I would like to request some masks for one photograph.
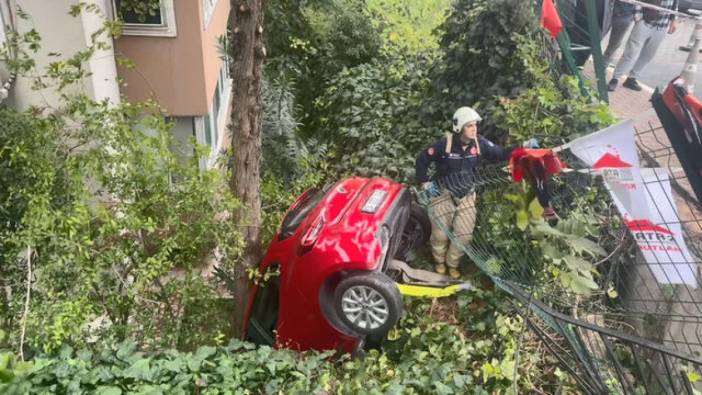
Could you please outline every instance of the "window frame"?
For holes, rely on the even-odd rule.
[[[122,26],[122,35],[127,36],[141,36],[164,37],[177,37],[177,30],[174,4],[174,0],[159,0],[162,23],[158,25],[142,23],[128,23],[124,22]],[[112,0],[112,18],[117,19],[118,12],[116,0]]]
[[[218,75],[219,76],[213,93],[212,102],[207,114],[197,117],[196,126],[196,131],[197,143],[211,147],[210,157],[203,161],[201,167],[206,168],[211,167],[215,163],[221,149],[224,136],[226,132],[225,128],[231,97],[232,80],[229,76],[227,62],[223,62]]]

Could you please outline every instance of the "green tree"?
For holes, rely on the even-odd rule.
[[[379,31],[383,40],[383,52],[390,58],[397,58],[419,56],[426,56],[433,57],[439,54],[439,38],[437,32],[438,27],[445,21],[451,4],[449,0],[430,1],[418,0],[366,0],[366,6],[373,24]]]
[[[345,68],[350,68],[371,61],[379,56],[382,44],[380,36],[372,24],[365,10],[365,0],[328,0],[313,2],[298,0],[284,0],[279,2],[270,1],[266,3],[266,45],[269,55],[268,69],[271,77],[275,79],[283,77],[290,80],[296,93],[295,101],[301,136],[306,138],[313,137],[320,127],[319,118],[314,110],[316,100],[330,79]]]
[[[66,342],[82,343],[92,338],[136,338],[145,346],[185,347],[210,340],[227,325],[203,325],[216,314],[217,284],[209,275],[214,258],[222,265],[235,266],[242,247],[237,225],[228,219],[239,205],[228,190],[221,170],[199,170],[198,161],[206,152],[197,147],[194,154],[179,155],[184,148],[175,143],[165,116],[152,102],[139,105],[92,100],[74,89],[87,74],[86,63],[101,44],[101,33],[114,33],[119,26],[109,23],[93,36],[93,43],[83,51],[57,59],[44,69],[37,69],[32,59],[40,41],[36,32],[10,36],[10,48],[0,54],[19,75],[34,79],[34,86],[55,88],[62,98],[55,108],[32,108],[25,112],[0,107],[1,123],[10,127],[0,129],[0,185],[4,185],[0,194],[0,280],[4,288],[0,324],[11,335],[10,342],[22,352],[26,348],[51,350]],[[96,8],[82,3],[72,8],[71,13],[96,12]]]
[[[232,95],[229,127],[232,134],[231,162],[232,166],[230,181],[231,193],[240,200],[242,206],[233,211],[232,223],[243,226],[241,232],[245,242],[245,248],[242,258],[242,267],[236,267],[234,274],[236,287],[234,291],[234,327],[237,334],[242,330],[245,311],[249,293],[249,279],[244,270],[255,270],[262,253],[261,235],[262,223],[261,200],[262,119],[263,109],[262,87],[263,81],[263,63],[266,56],[266,51],[263,44],[263,31],[264,1],[232,0],[229,33],[231,47],[230,51],[232,78],[236,83],[232,85]]]
[[[326,90],[317,101],[317,111],[321,127],[319,138],[331,146],[330,154],[339,165],[339,171],[368,175],[383,175],[403,181],[410,180],[413,175],[415,153],[442,131],[438,128],[425,128],[421,120],[420,107],[425,100],[429,85],[424,62],[403,63],[401,67],[405,69],[402,74],[394,73],[393,68],[375,61],[344,70],[330,80]]]
[[[518,48],[518,37],[538,32],[538,19],[534,13],[534,1],[490,0],[460,0],[454,3],[450,14],[441,29],[443,33],[440,46],[443,56],[434,67],[432,75],[434,95],[424,108],[428,115],[436,119],[449,119],[456,108],[465,105],[480,107],[483,111],[490,110],[484,106],[496,96],[514,96],[523,89],[529,87],[532,82]]]

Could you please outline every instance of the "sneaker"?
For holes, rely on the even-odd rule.
[[[641,85],[639,84],[635,78],[627,78],[623,84],[624,87],[631,89],[635,91],[641,91],[642,89]]]
[[[612,92],[615,91],[618,85],[618,80],[614,78],[613,78],[609,81],[608,86],[608,91]]]
[[[436,265],[435,266],[435,272],[442,275],[446,273],[446,265],[444,264],[438,264]]]
[[[459,269],[451,268],[449,270],[449,276],[453,279],[459,279],[461,276],[460,272],[457,270]]]

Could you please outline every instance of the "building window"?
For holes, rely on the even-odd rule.
[[[218,2],[218,0],[202,0],[203,4],[203,13],[204,29],[206,30],[208,26],[215,9]]]
[[[158,0],[158,6],[153,15],[145,15],[135,12],[131,7],[127,7],[126,0],[114,0],[114,15],[123,21],[123,35],[174,37],[177,36],[174,4],[174,0]]]
[[[211,147],[211,157],[204,166],[207,167],[212,165],[218,154],[223,149],[221,139],[223,135],[229,101],[231,86],[231,82],[228,71],[228,64],[224,62],[220,71],[219,76],[213,96],[211,109],[207,115],[198,118],[199,127],[195,127],[200,130],[200,134],[196,132],[198,143],[207,145]]]

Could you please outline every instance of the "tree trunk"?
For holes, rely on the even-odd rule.
[[[233,220],[241,227],[242,235],[247,243],[243,258],[243,265],[237,266],[234,302],[234,333],[240,335],[243,328],[243,315],[245,311],[250,286],[245,269],[257,266],[261,253],[261,206],[260,183],[262,113],[263,109],[261,92],[262,86],[262,66],[265,56],[265,49],[263,45],[263,0],[231,0],[232,14],[230,18],[229,37],[231,56],[232,93],[230,127],[232,134],[232,175],[230,181],[230,189],[243,205],[234,213]]]

